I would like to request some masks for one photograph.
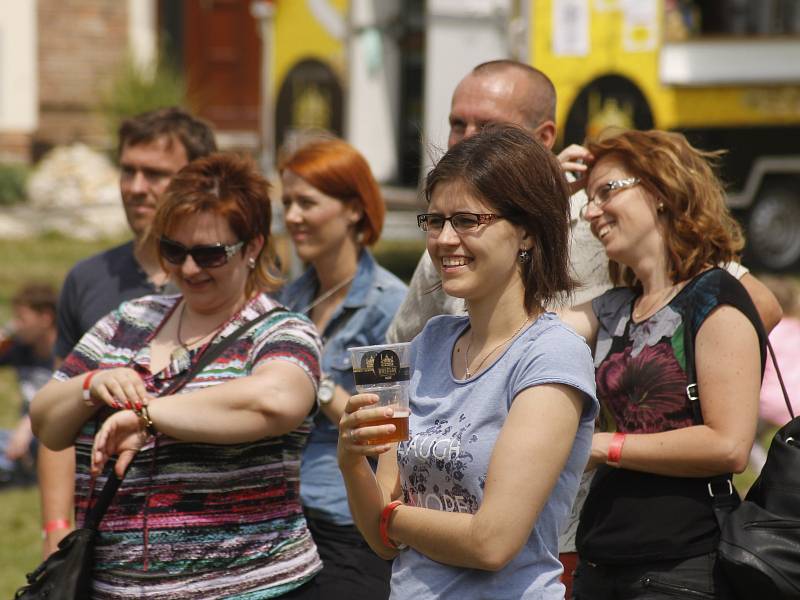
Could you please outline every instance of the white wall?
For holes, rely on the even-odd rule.
[[[424,127],[426,136],[423,156],[426,163],[423,168],[424,173],[430,167],[431,153],[435,159],[440,155],[436,150],[445,150],[449,131],[448,118],[452,94],[457,84],[474,66],[489,60],[511,57],[508,29],[511,8],[509,0],[429,0],[426,25]]]
[[[349,60],[347,102],[345,117],[346,137],[368,160],[375,176],[378,181],[387,181],[397,176],[397,139],[400,98],[400,54],[396,41],[381,30],[381,26],[390,23],[401,8],[400,0],[352,0],[350,7],[350,30],[352,34],[348,40],[348,56]]]
[[[129,47],[132,59],[141,69],[148,69],[154,66],[157,55],[157,12],[156,0],[128,0],[128,29]]]
[[[0,130],[12,132],[31,133],[38,127],[38,90],[36,2],[32,0],[0,2]]]

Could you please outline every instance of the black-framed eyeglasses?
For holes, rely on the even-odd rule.
[[[602,208],[613,196],[616,191],[632,187],[640,183],[640,179],[635,176],[630,178],[612,180],[598,187],[595,191],[594,195],[588,199],[581,211],[581,214],[584,218],[590,206],[593,205],[598,208]]]
[[[164,260],[175,265],[182,265],[189,254],[199,268],[213,268],[225,265],[231,257],[243,247],[244,242],[240,241],[231,245],[225,245],[220,243],[209,245],[198,245],[188,248],[178,242],[162,236],[159,241],[159,251]]]
[[[445,222],[449,221],[453,229],[458,233],[466,233],[476,230],[479,226],[490,223],[503,217],[498,215],[489,213],[481,214],[465,212],[458,212],[448,217],[435,213],[426,213],[417,215],[417,223],[421,230],[430,234],[437,235],[441,233],[444,227]]]

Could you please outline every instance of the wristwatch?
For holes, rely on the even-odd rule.
[[[324,376],[320,382],[317,394],[317,399],[320,405],[325,406],[331,403],[334,397],[335,391],[335,382],[331,378]]]

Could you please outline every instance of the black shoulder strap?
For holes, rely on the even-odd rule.
[[[280,305],[253,319],[245,322],[231,334],[221,339],[206,349],[199,359],[190,369],[186,375],[165,390],[161,395],[170,395],[178,391],[196,375],[217,358],[237,340],[251,328],[273,314],[287,310]],[[109,475],[94,505],[87,512],[83,527],[89,529],[96,530],[104,516],[123,479],[118,477],[114,470],[116,459],[111,459],[107,468]]]

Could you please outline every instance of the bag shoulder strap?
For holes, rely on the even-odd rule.
[[[161,395],[170,395],[178,391],[196,375],[215,360],[238,339],[251,328],[275,313],[287,311],[283,306],[277,306],[253,319],[245,322],[231,334],[221,339],[217,343],[213,344],[203,353],[199,359],[189,370],[186,375],[165,390]],[[123,479],[118,476],[113,469],[117,461],[114,459],[108,462],[109,476],[95,503],[87,512],[83,527],[89,529],[96,530],[101,522]]]

